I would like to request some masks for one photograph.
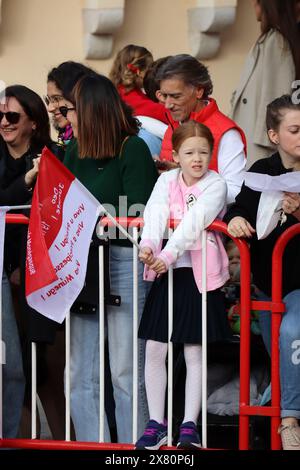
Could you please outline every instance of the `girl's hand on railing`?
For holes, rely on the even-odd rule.
[[[158,275],[160,275],[166,272],[167,272],[167,267],[162,259],[156,258],[154,262],[154,263],[149,266],[151,270],[155,271]]]
[[[239,238],[244,237],[251,238],[255,230],[251,225],[245,218],[239,216],[235,217],[229,222],[228,227],[228,233],[234,237]]]
[[[139,255],[139,259],[145,264],[151,266],[149,265],[153,264],[154,260],[153,252],[152,252],[151,248],[147,247],[144,247],[140,250]]]

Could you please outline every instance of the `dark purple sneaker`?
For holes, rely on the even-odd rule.
[[[167,426],[159,423],[154,420],[150,420],[141,438],[137,441],[135,445],[135,449],[139,449],[140,450],[144,449],[151,450],[156,450],[167,443]]]
[[[191,421],[183,423],[180,427],[180,433],[179,440],[177,446],[177,448],[186,449],[201,448],[201,444],[198,431],[196,425]]]

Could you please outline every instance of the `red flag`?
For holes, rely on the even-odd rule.
[[[45,147],[41,159],[39,173],[33,196],[27,241],[26,276],[26,295],[28,304],[44,315],[59,322],[63,321],[67,312],[83,287],[86,271],[87,260],[91,237],[102,206],[62,163]]]

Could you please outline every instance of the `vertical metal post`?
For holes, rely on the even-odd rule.
[[[66,405],[65,414],[65,440],[70,442],[70,312],[68,312],[66,316],[65,323],[65,407]]]
[[[133,243],[133,406],[132,410],[133,416],[133,423],[132,436],[133,442],[137,442],[137,426],[138,404],[138,338],[138,250],[137,246]],[[138,237],[138,232],[137,227],[133,227],[133,238],[137,243]]]
[[[104,431],[105,409],[105,327],[104,312],[105,314],[104,305],[104,247],[99,245],[99,314],[99,442],[104,442]],[[99,230],[99,236],[103,235],[104,230],[101,226]]]
[[[0,244],[2,265],[0,267],[0,279],[1,283],[0,288],[0,439],[4,438],[3,437],[3,366],[6,361],[6,356],[5,345],[3,341],[2,332],[2,291],[3,269],[3,256],[4,248],[5,228],[5,224],[6,210],[9,208],[2,208],[0,214]]]
[[[36,343],[32,342],[31,344],[32,364],[32,380],[31,401],[31,405],[32,403],[31,410],[31,438],[36,440],[37,436],[36,423],[37,416],[36,412],[37,408],[37,371],[36,350]]]
[[[240,405],[239,428],[239,450],[249,450],[249,415],[244,414],[244,407],[249,406],[250,400],[250,310],[251,306],[250,291],[251,278],[250,271],[250,255],[249,248],[245,241],[237,239],[235,242],[240,251],[241,269],[240,280],[241,290],[240,297],[241,301],[240,306],[240,361]]]
[[[205,229],[202,233],[201,247],[202,249],[202,446],[207,449],[207,233]]]
[[[173,405],[173,342],[172,344],[171,339],[173,328],[173,267],[170,265],[168,273],[168,389],[167,393],[168,397],[168,407],[167,411],[168,419],[168,446],[172,446],[172,427]],[[172,230],[170,228],[168,233],[169,239],[172,234]]]
[[[3,437],[3,364],[5,364],[5,345],[2,339],[2,277],[1,275],[0,296],[0,439],[4,438]]]

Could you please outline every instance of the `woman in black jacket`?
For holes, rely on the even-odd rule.
[[[283,258],[283,283],[282,287],[286,311],[283,315],[280,330],[280,371],[281,393],[281,425],[278,430],[281,435],[283,450],[300,450],[300,428],[297,423],[300,418],[300,367],[299,360],[300,350],[299,346],[300,332],[300,235],[296,235],[287,245]],[[287,229],[300,221],[300,193],[284,192],[283,197],[281,222],[266,238],[258,240],[256,234],[256,220],[261,192],[255,191],[243,185],[240,194],[236,197],[236,201],[227,213],[224,219],[228,224],[228,232],[235,237],[245,237],[250,239],[251,257],[251,263],[254,283],[260,291],[260,300],[270,299],[271,291],[271,273],[272,255],[275,244],[282,233]],[[267,123],[268,135],[271,141],[277,148],[277,152],[270,157],[257,161],[249,170],[253,172],[275,176],[292,172],[298,172],[300,182],[300,104],[289,95],[285,95],[271,102],[267,108]],[[271,338],[270,333],[271,312],[260,312],[260,324],[263,337],[266,347],[270,353]]]
[[[50,137],[50,127],[48,115],[42,100],[33,90],[21,85],[14,85],[6,88],[0,97],[0,204],[11,206],[30,203],[33,188],[38,171],[39,163],[39,156],[44,146],[48,146],[60,158],[59,150],[54,147]],[[15,316],[12,306],[10,288],[6,273],[20,294],[20,326],[23,333],[25,349],[25,366],[28,362],[26,351],[30,351],[30,341],[53,341],[57,325],[28,307],[25,297],[24,276],[27,230],[27,226],[8,225],[6,229],[5,254],[5,273],[2,281],[3,291],[3,334],[6,345],[6,364],[4,368],[4,435],[8,437],[16,437],[18,431],[24,395],[24,382],[21,351]],[[44,352],[45,346],[40,345],[38,349],[38,358]],[[63,396],[63,378],[61,387]]]
[[[39,113],[28,112],[24,103],[28,104],[33,96],[33,105],[38,100],[33,92],[25,87],[18,86],[7,88],[1,97],[0,106],[0,205],[13,206],[27,203],[31,199],[32,189],[38,172],[39,160],[37,153],[49,140],[49,124],[47,129],[47,113],[41,121],[41,127],[38,123]],[[16,438],[18,433],[24,397],[25,381],[23,372],[21,348],[11,296],[10,286],[5,270],[2,279],[2,305],[3,339],[6,351],[6,360],[3,369],[4,382],[3,387],[3,437]],[[8,257],[8,265],[14,264],[11,260],[19,257],[14,255],[19,251],[16,245],[16,235],[15,230],[12,226],[7,229],[7,247],[13,255]],[[28,161],[30,156],[30,166]]]

